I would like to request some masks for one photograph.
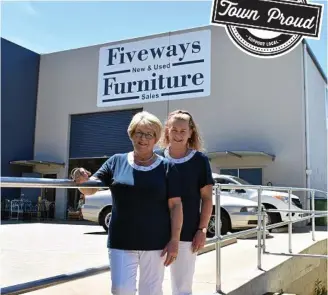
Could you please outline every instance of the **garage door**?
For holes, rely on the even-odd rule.
[[[70,158],[85,158],[110,156],[116,153],[123,153],[132,150],[132,144],[128,136],[127,131],[128,126],[132,118],[137,112],[142,111],[142,109],[134,109],[132,110],[116,111],[87,114],[77,115],[72,115],[71,118],[70,143],[70,150],[69,152]]]

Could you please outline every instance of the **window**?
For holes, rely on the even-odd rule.
[[[220,169],[220,174],[228,175],[233,176],[239,178],[238,180],[236,179],[238,182],[244,182],[245,185],[249,184],[254,185],[262,185],[262,168],[237,168],[235,169]]]

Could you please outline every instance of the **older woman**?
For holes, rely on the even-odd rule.
[[[140,268],[139,289],[139,295],[163,295],[162,288],[165,266],[170,265],[176,258],[178,254],[178,248],[183,218],[182,210],[179,175],[174,165],[165,158],[154,153],[153,149],[160,137],[162,125],[157,117],[147,112],[140,112],[134,116],[128,128],[128,133],[134,148],[131,152],[112,155],[91,178],[89,172],[82,168],[76,169],[73,174],[76,182],[81,183],[97,179],[102,181],[105,185],[110,187],[113,199],[112,215],[109,230],[108,247],[110,252],[111,264],[112,294],[119,295],[134,295],[136,291],[136,279],[138,266]],[[97,189],[81,189],[81,192],[88,195],[96,193]]]
[[[212,190],[214,182],[208,158],[202,151],[202,140],[196,124],[191,114],[185,111],[179,110],[169,113],[160,145],[163,148],[155,152],[168,159],[173,163],[175,163],[180,175],[182,185],[183,223],[178,259],[171,266],[172,295],[191,295],[193,278],[197,252],[204,247],[208,223],[212,213]]]

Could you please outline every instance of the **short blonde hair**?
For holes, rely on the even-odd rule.
[[[198,151],[205,151],[199,129],[191,114],[187,111],[181,110],[177,110],[170,113],[165,124],[162,136],[160,141],[159,144],[160,147],[165,148],[169,146],[169,140],[168,131],[171,126],[172,122],[175,120],[179,120],[188,121],[189,125],[190,130],[191,129],[192,133],[191,137],[188,141],[188,147],[192,149],[194,149]]]
[[[162,131],[163,126],[162,125],[161,121],[154,115],[146,111],[142,111],[134,115],[128,127],[128,134],[131,140],[135,131],[138,126],[146,126],[150,128],[154,131],[156,142],[157,143],[160,138]]]

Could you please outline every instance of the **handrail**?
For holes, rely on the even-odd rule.
[[[327,216],[328,211],[315,211],[314,204],[315,192],[324,193],[326,196],[328,193],[320,190],[315,189],[291,187],[281,187],[254,185],[242,185],[220,184],[215,184],[214,187],[217,207],[215,205],[215,236],[207,241],[206,244],[215,243],[216,249],[216,293],[222,293],[221,272],[221,242],[227,240],[251,234],[257,233],[257,267],[261,270],[262,260],[262,255],[265,254],[289,256],[304,257],[323,258],[327,259],[328,255],[302,254],[292,253],[292,224],[306,220],[312,219],[312,238],[315,242],[315,218],[320,217]],[[241,231],[236,233],[228,234],[221,236],[221,209],[220,200],[221,188],[230,189],[238,189],[245,188],[256,189],[258,192],[258,209],[257,213],[258,219],[258,224],[256,228]],[[23,178],[22,177],[1,177],[1,187],[30,187],[41,188],[45,187],[50,188],[109,188],[100,181],[88,181],[82,184],[77,184],[73,181],[68,179]],[[280,227],[288,224],[289,253],[276,253],[266,251],[266,230]],[[265,210],[262,206],[262,190],[288,191],[288,209],[271,209]],[[293,191],[298,191],[311,192],[311,204],[312,210],[291,210],[292,199],[291,195]],[[291,212],[309,214],[310,215],[294,220],[291,219],[291,214],[289,214],[289,220],[269,225],[266,225],[267,212]]]
[[[82,184],[76,184],[73,180],[67,179],[56,179],[40,178],[18,177],[1,177],[1,187],[12,188],[19,188],[23,187],[32,188],[86,188],[110,188],[104,185],[101,181],[97,180],[91,180],[86,182]]]
[[[262,261],[262,255],[266,254],[287,256],[304,257],[321,258],[328,259],[328,255],[300,254],[292,253],[292,224],[298,222],[310,219],[312,219],[312,240],[315,241],[315,218],[320,217],[327,216],[328,211],[315,211],[314,201],[315,197],[315,192],[320,192],[327,195],[327,192],[314,189],[299,188],[285,187],[287,188],[275,187],[256,186],[242,185],[238,186],[225,184],[216,184],[215,186],[216,204],[219,206],[215,206],[216,236],[210,240],[215,242],[216,248],[216,292],[222,295],[221,269],[221,242],[228,239],[235,238],[250,234],[257,233],[257,266],[261,271]],[[246,188],[255,188],[258,192],[258,209],[257,213],[258,219],[258,224],[256,228],[222,236],[221,235],[220,221],[221,217],[220,203],[220,196],[221,188],[231,188],[233,187],[237,187],[237,189]],[[280,227],[288,224],[288,233],[289,253],[275,253],[266,251],[266,230]],[[262,210],[262,192],[263,188],[277,191],[278,190],[284,190],[288,191],[288,209],[274,209]],[[307,191],[311,192],[311,204],[312,210],[292,210],[291,208],[292,200],[291,195],[293,191]],[[273,224],[267,226],[266,224],[267,212],[299,212],[311,215],[294,220],[291,219],[291,214],[289,214],[289,220]]]
[[[20,177],[1,177],[1,187],[19,188],[24,187],[38,188],[42,187],[53,188],[77,188],[81,187],[86,188],[97,188],[95,187],[104,188],[110,188],[104,184],[98,180],[91,180],[86,182],[82,184],[76,184],[73,180],[69,179],[54,179],[42,178]],[[327,196],[328,192],[323,191],[315,189],[292,187],[267,186],[259,185],[253,185],[215,184],[214,187],[218,187],[228,189],[239,189],[243,188],[248,189],[255,189],[270,190],[279,191],[281,190],[286,191],[290,190],[294,191],[313,191],[326,194]]]
[[[225,184],[216,184],[215,186],[221,187],[225,189],[243,189],[241,188],[250,189],[257,189],[277,191],[288,191],[290,190],[295,192],[296,191],[302,191],[306,192],[307,191],[311,192],[313,191],[325,194],[326,194],[327,196],[328,192],[319,190],[317,189],[304,188],[294,187],[287,187],[269,186],[257,185],[253,185]]]

